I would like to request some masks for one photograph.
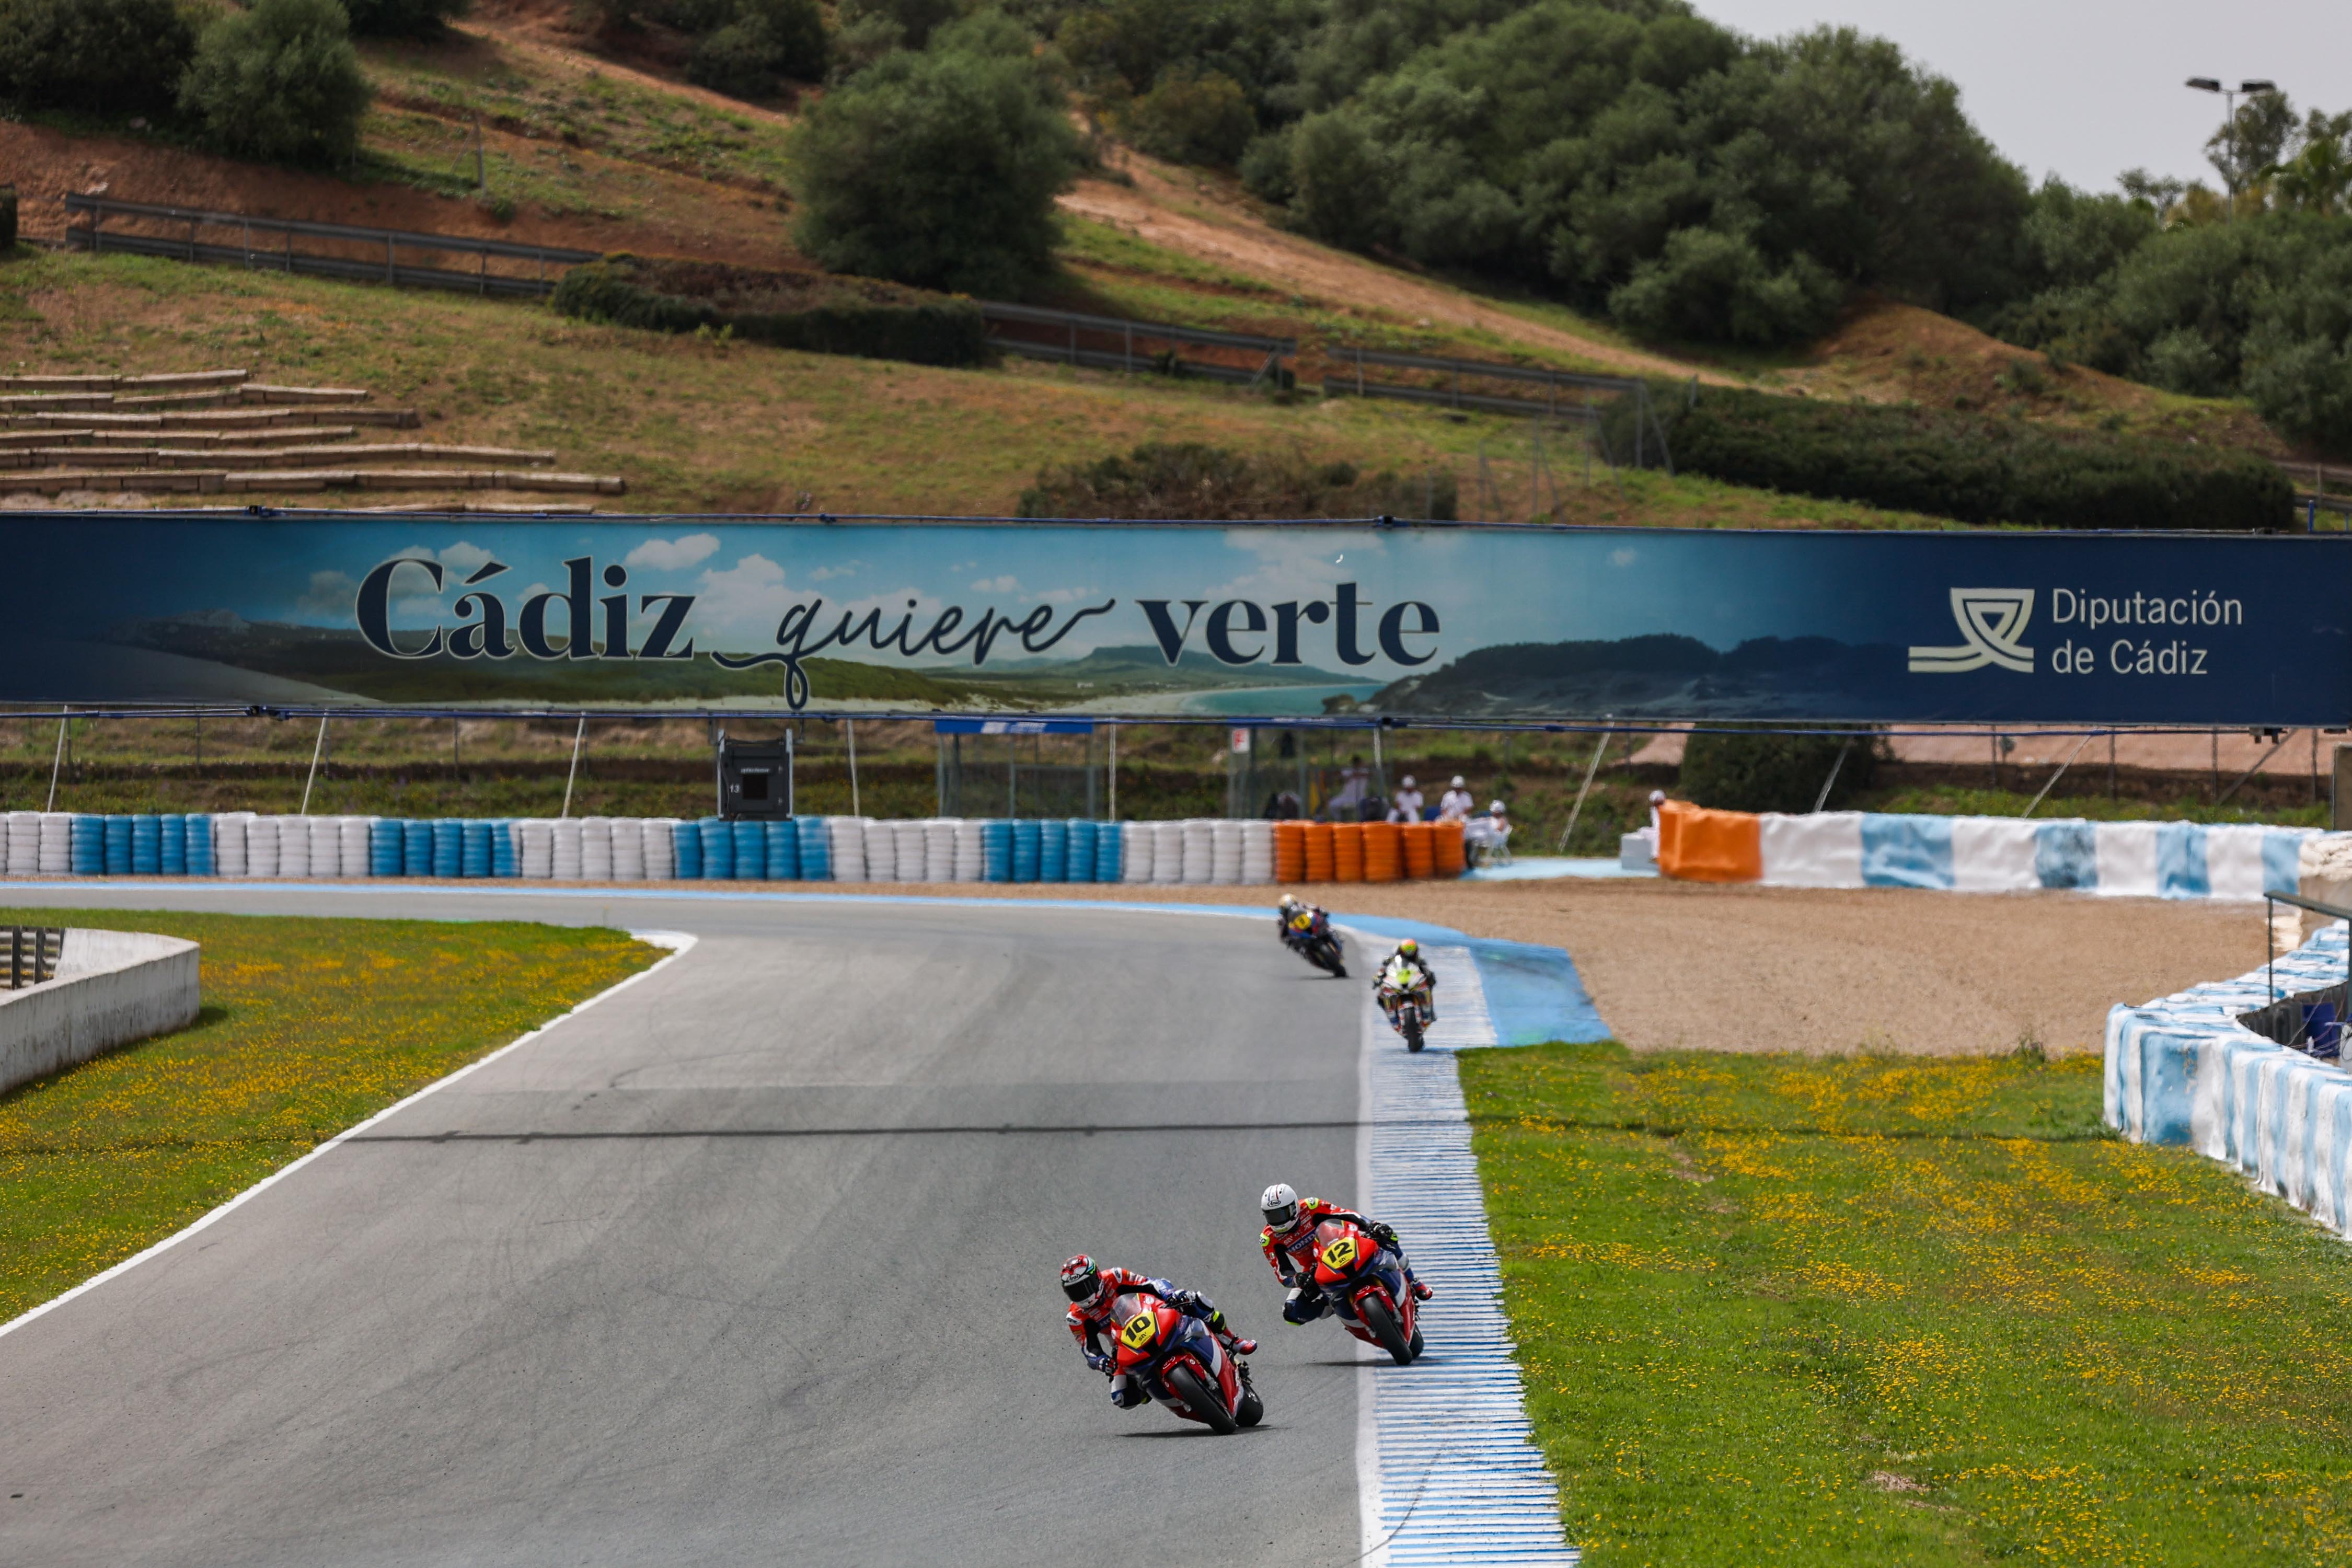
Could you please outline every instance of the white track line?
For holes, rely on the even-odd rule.
[[[528,1044],[601,1002],[663,970],[695,946],[698,938],[685,932],[649,931],[629,932],[635,940],[672,950],[662,960],[580,1003],[562,1016],[527,1032],[503,1047],[437,1079],[323,1142],[208,1212],[185,1227],[5,1323],[0,1323],[1,1338],[196,1235],[269,1187],[289,1177],[365,1130]]]
[[[1475,960],[1466,947],[1423,945],[1436,975],[1440,1018],[1421,1055],[1410,1055],[1367,994],[1362,1014],[1358,1171],[1363,1210],[1396,1226],[1418,1273],[1440,1291],[1424,1317],[1428,1353],[1410,1368],[1368,1360],[1360,1372],[1358,1471],[1364,1562],[1381,1568],[1412,1565],[1515,1563],[1575,1568],[1580,1554],[1564,1541],[1556,1484],[1532,1438],[1500,1294],[1499,1264],[1493,1248],[1454,1052],[1496,1043]],[[1374,939],[1350,931],[1351,942],[1361,954],[1381,951]]]

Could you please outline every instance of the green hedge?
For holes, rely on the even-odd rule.
[[[2093,432],[2062,430],[2013,419],[1908,407],[1822,402],[1734,389],[1704,388],[1693,401],[1685,387],[1654,388],[1651,401],[1665,428],[1675,468],[1733,483],[1981,523],[2006,523],[2051,528],[2246,531],[2293,527],[2293,488],[2274,466],[2252,453]],[[1634,401],[1624,397],[1604,412],[1602,432],[1612,452],[1623,461],[1634,451]],[[1655,431],[1645,433],[1643,459],[1658,462]]]
[[[622,258],[574,267],[559,283],[550,300],[557,313],[593,321],[666,332],[730,331],[738,338],[784,348],[952,366],[985,364],[992,358],[984,320],[972,301],[822,278],[804,283],[787,275],[740,273],[732,269],[640,265]]]
[[[1813,811],[1824,784],[1834,778],[1824,809],[1843,809],[1873,784],[1885,742],[1875,735],[1853,737],[1811,733],[1699,732],[1688,736],[1679,775],[1680,790],[1696,805],[1717,809],[1798,814]]]

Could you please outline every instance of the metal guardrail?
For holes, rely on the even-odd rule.
[[[1596,391],[1633,397],[1638,405],[1634,426],[1633,466],[1643,466],[1647,440],[1654,434],[1667,473],[1673,475],[1673,464],[1665,430],[1651,401],[1649,384],[1640,378],[1602,376],[1490,362],[1339,347],[1329,356],[1335,363],[1354,365],[1354,380],[1326,377],[1326,395],[1343,394],[1581,421],[1599,428],[1599,416],[1589,395]],[[1452,388],[1412,387],[1365,380],[1365,365],[1432,372],[1453,376]],[[1465,392],[1462,384],[1465,376],[1544,385],[1547,395],[1542,401]],[[1564,389],[1585,395],[1583,403],[1561,406],[1559,394]]]
[[[1363,382],[1326,376],[1322,385],[1327,395],[1354,395],[1375,399],[1400,400],[1444,406],[1548,417],[1556,420],[1599,424],[1599,409],[1587,405],[1572,404],[1563,407],[1555,403],[1377,382]]]
[[[11,926],[7,930],[6,989],[18,990],[53,979],[62,955],[63,928]]]
[[[999,346],[1024,356],[1101,368],[1150,372],[1164,362],[1160,355],[1135,351],[1137,339],[1192,346],[1238,349],[1265,356],[1253,372],[1208,362],[1176,360],[1175,366],[1184,374],[1255,386],[1271,376],[1280,384],[1284,360],[1297,353],[1297,340],[1229,332],[982,300],[978,308],[992,328],[1005,324],[1055,328],[1065,333],[1066,342],[1058,345],[991,334]],[[1080,346],[1081,333],[1119,339],[1118,351]]]
[[[595,252],[496,240],[321,223],[124,202],[92,195],[67,195],[67,246],[97,253],[116,251],[411,286],[432,287],[483,294],[544,295],[555,286],[549,271],[599,259]],[[297,237],[383,247],[383,262],[295,249]],[[400,263],[400,250],[474,257],[478,264],[474,271]],[[109,218],[185,226],[185,237],[105,229]],[[492,259],[533,263],[531,277],[488,270]],[[237,230],[240,241],[229,245],[198,238],[204,230]],[[282,244],[256,247],[255,236],[282,240]],[[77,215],[89,219],[85,226],[73,226]]]

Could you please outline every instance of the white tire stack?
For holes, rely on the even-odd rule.
[[[255,863],[257,875],[289,879],[307,879],[310,874],[308,826],[300,817],[274,815],[257,817],[249,828],[248,858]]]
[[[1180,821],[1160,821],[1150,825],[1152,830],[1151,880],[1156,884],[1176,884],[1185,880],[1185,825]]]
[[[551,874],[554,879],[562,881],[580,881],[583,877],[583,845],[582,824],[579,819],[558,819],[550,824],[552,829]]]
[[[554,823],[546,819],[524,819],[514,824],[518,873],[520,878],[528,879],[551,879],[554,873]]]
[[[984,880],[986,869],[984,824],[982,819],[965,818],[951,820],[953,844],[952,879],[959,882],[980,882]]]
[[[1154,879],[1154,847],[1156,837],[1151,824],[1130,821],[1118,825],[1120,839],[1120,879],[1125,882],[1149,883]]]
[[[1244,825],[1238,820],[1218,819],[1209,821],[1212,847],[1210,881],[1222,885],[1234,885],[1242,882],[1244,861]]]
[[[9,875],[36,875],[39,870],[40,815],[33,812],[9,812],[6,822],[5,868]]]
[[[892,822],[895,862],[898,880],[910,884],[926,880],[929,867],[928,838],[928,823],[919,819]]]
[[[957,879],[957,824],[950,819],[938,818],[924,823],[924,882],[935,884],[943,883]]]
[[[642,842],[644,876],[648,879],[665,881],[676,879],[676,833],[679,825],[677,819],[647,819],[643,823]]]
[[[340,876],[352,879],[364,879],[371,875],[370,851],[374,819],[369,816],[347,816],[338,819],[338,853]]]
[[[1213,879],[1215,849],[1214,823],[1209,819],[1189,819],[1180,824],[1182,849],[1181,882],[1196,885],[1207,884]]]
[[[581,879],[591,882],[604,882],[614,879],[614,858],[612,842],[613,823],[609,818],[591,816],[581,819]]]
[[[333,879],[341,875],[341,824],[339,819],[331,817],[312,818],[298,816],[289,820],[297,824],[305,837],[308,861],[307,875],[315,879]],[[281,868],[286,858],[286,850],[281,847]]]
[[[897,881],[896,838],[891,824],[872,819],[862,819],[860,823],[865,860],[865,879],[870,882],[881,883]]]
[[[617,818],[609,820],[609,835],[612,879],[618,881],[638,881],[646,879],[646,846],[647,824],[639,819]]]
[[[1275,879],[1274,825],[1270,820],[1252,819],[1241,824],[1243,839],[1241,882],[1257,885],[1271,884]]]
[[[835,816],[825,819],[831,854],[832,879],[840,882],[864,882],[868,880],[864,818]]]
[[[254,817],[249,812],[217,815],[214,819],[215,870],[222,877],[244,877],[251,873],[248,855],[249,835]],[[47,847],[45,831],[45,861]]]

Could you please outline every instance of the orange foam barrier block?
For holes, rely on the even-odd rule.
[[[1401,879],[1403,873],[1402,832],[1398,824],[1383,823],[1362,824],[1364,849],[1364,879],[1369,882],[1387,882]]]
[[[1328,883],[1337,879],[1333,828],[1329,823],[1304,823],[1305,879],[1311,883]]]
[[[1669,801],[1661,805],[1657,860],[1662,874],[1677,879],[1720,882],[1757,881],[1761,876],[1760,817],[1753,814],[1704,809],[1685,803]]]
[[[1366,879],[1366,860],[1364,826],[1358,824],[1333,824],[1331,827],[1334,854],[1333,879],[1339,882],[1360,882]]]

